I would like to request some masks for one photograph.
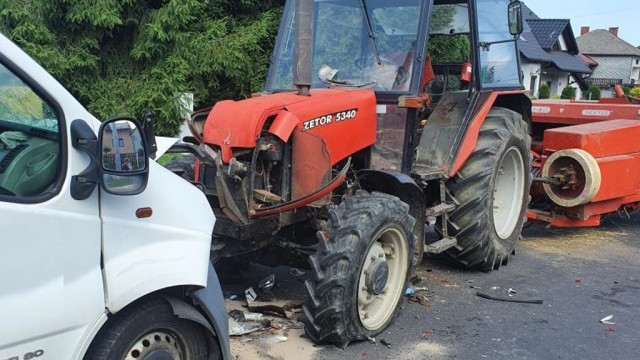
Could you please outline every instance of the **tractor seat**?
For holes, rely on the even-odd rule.
[[[25,197],[41,195],[55,180],[58,167],[59,151],[59,146],[57,142],[42,138],[27,136],[25,141],[21,141],[11,148],[4,147],[0,152],[0,186],[18,196]]]

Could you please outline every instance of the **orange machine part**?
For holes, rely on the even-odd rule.
[[[531,211],[526,215],[531,219],[545,221],[556,227],[582,227],[599,226],[601,215],[617,211],[622,207],[637,203],[640,199],[640,144],[637,140],[640,135],[640,120],[612,120],[601,122],[578,125],[546,130],[544,134],[544,153],[542,161],[545,162],[548,155],[559,150],[577,148],[587,151],[595,158],[598,163],[602,177],[601,187],[594,199],[589,203],[575,208],[565,209],[559,214],[553,214]],[[565,216],[561,213],[570,214],[573,216]]]
[[[222,101],[217,103],[208,115],[203,134],[203,142],[220,147],[222,154],[222,162],[227,163],[233,158],[233,149],[247,149],[254,148],[268,118],[275,116],[275,121],[268,130],[282,139],[287,139],[294,127],[294,119],[298,119],[295,127],[302,127],[303,131],[309,131],[317,134],[325,139],[331,158],[331,165],[374,143],[376,138],[376,100],[374,90],[353,90],[320,89],[311,91],[311,96],[300,96],[293,92],[273,94],[236,101]],[[283,111],[289,112],[291,115],[281,115]],[[332,121],[327,121],[329,114]]]
[[[603,99],[598,102],[590,101],[554,100],[539,100],[533,102],[532,113],[534,123],[558,124],[563,125],[576,125],[588,123],[619,119],[640,120],[640,104],[631,104],[627,98],[612,98],[610,99]]]

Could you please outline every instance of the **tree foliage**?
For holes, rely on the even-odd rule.
[[[539,94],[538,98],[541,99],[549,99],[550,97],[550,89],[548,85],[546,84],[542,84],[539,89]]]
[[[601,92],[600,88],[596,85],[591,85],[588,89],[588,90],[584,95],[585,99],[588,100],[600,100],[601,96]]]
[[[147,109],[153,111],[156,118],[156,133],[164,135],[173,135],[181,122],[180,94],[186,92],[194,93],[196,106],[208,105],[219,99],[244,97],[262,88],[270,54],[277,30],[282,1],[268,0],[0,0],[0,31],[13,40],[41,64],[66,87],[95,115],[103,119],[120,114],[142,115]]]
[[[570,86],[566,86],[563,90],[561,95],[561,99],[575,99],[576,95],[576,90],[575,88]]]
[[[636,98],[640,98],[640,87],[638,86],[635,87],[629,90],[629,96]]]

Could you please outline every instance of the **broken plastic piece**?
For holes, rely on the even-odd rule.
[[[600,320],[601,323],[609,325],[613,325],[616,323],[611,321],[613,319],[613,315],[609,315],[604,318]]]
[[[245,290],[245,297],[247,301],[247,303],[250,303],[255,301],[257,297],[255,290],[251,287]]]
[[[290,271],[290,275],[294,276],[295,277],[299,277],[305,275],[305,271],[296,268],[292,268]]]
[[[258,283],[258,287],[264,292],[267,293],[271,291],[275,284],[275,276],[276,275],[272,274],[263,279]]]
[[[391,349],[391,344],[387,341],[385,339],[382,339],[381,338],[380,343],[384,345],[388,348]]]

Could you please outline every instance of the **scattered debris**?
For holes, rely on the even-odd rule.
[[[609,315],[604,318],[600,320],[601,323],[609,325],[615,325],[615,322],[610,321],[613,319],[613,315]]]
[[[386,340],[385,339],[381,339],[380,342],[380,343],[384,345],[388,348],[391,349],[391,344]]]
[[[421,332],[422,336],[427,336],[432,334],[433,332],[430,330],[424,330]]]
[[[415,294],[415,290],[410,286],[405,290],[405,294],[403,294],[407,297],[409,297]]]
[[[255,301],[257,297],[255,290],[251,287],[245,290],[245,297],[248,304]]]
[[[235,300],[237,299],[237,295],[230,295],[228,299],[231,300]]]
[[[491,300],[509,302],[519,303],[534,304],[543,304],[543,300],[533,299],[525,299],[503,298],[494,296],[478,291],[476,295],[483,298]]]
[[[418,303],[421,305],[426,306],[430,306],[429,300],[425,294],[417,293],[416,294],[409,296],[408,299],[409,302]]]
[[[610,327],[608,327],[604,329],[604,331],[609,332],[615,332],[615,329]]]
[[[490,289],[494,290],[498,290],[501,288],[497,286],[495,286]]]
[[[245,321],[263,321],[264,319],[264,315],[260,313],[243,313]]]
[[[300,277],[304,275],[305,275],[305,271],[301,270],[297,268],[291,268],[289,274],[295,277]]]
[[[582,281],[580,279],[576,279],[574,282],[577,284],[581,284]]]
[[[511,288],[509,288],[508,291],[509,294],[516,294],[517,292],[517,291]]]
[[[470,288],[478,290],[482,288],[481,287],[472,285],[470,285]]]
[[[265,322],[240,322],[236,321],[233,317],[229,317],[229,336],[239,336],[244,335],[261,330],[269,327],[265,326]]]
[[[248,305],[248,310],[252,312],[263,314],[271,316],[275,316],[287,319],[293,319],[294,309],[303,307],[301,305],[291,304],[287,304],[279,305],[272,303],[266,303],[258,302],[254,301]]]
[[[276,275],[272,274],[262,279],[258,284],[258,288],[262,290],[265,294],[271,291],[275,284],[275,276]]]
[[[285,342],[288,340],[288,337],[284,336],[273,336],[267,341],[270,343],[276,344],[280,343]]]
[[[371,343],[375,344],[376,343],[376,339],[372,337],[367,337],[367,340]]]

